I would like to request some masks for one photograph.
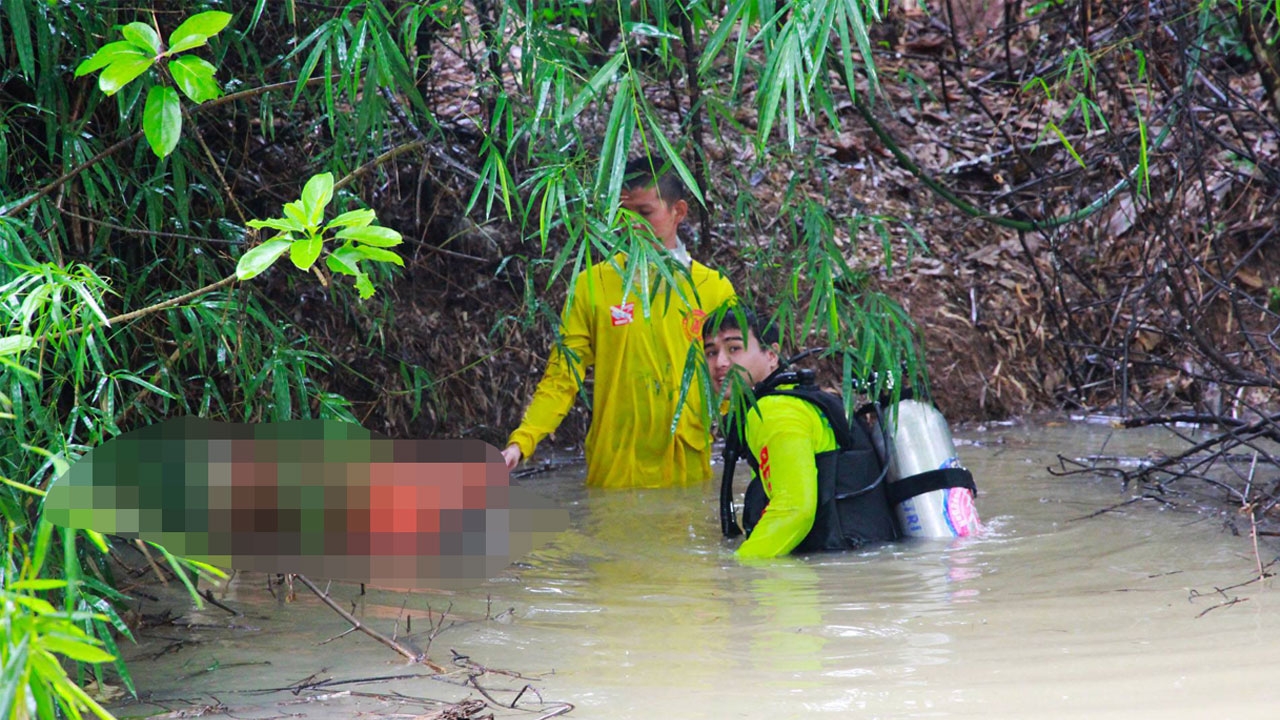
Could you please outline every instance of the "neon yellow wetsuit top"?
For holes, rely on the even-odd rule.
[[[735,552],[740,559],[768,558],[786,555],[803,541],[812,528],[817,507],[818,481],[815,454],[838,449],[836,438],[827,420],[812,403],[798,398],[781,395],[769,395],[758,400],[759,413],[750,410],[747,415],[745,437],[749,450],[757,460],[762,483],[769,500],[767,507],[751,534]]]
[[[576,276],[573,296],[562,317],[563,345],[577,357],[573,361],[556,347],[520,425],[511,435],[508,444],[518,444],[523,457],[531,457],[539,441],[555,430],[572,405],[587,366],[595,367],[591,423],[585,443],[588,485],[613,488],[674,486],[702,482],[710,477],[710,438],[697,376],[689,388],[674,438],[671,432],[690,346],[701,343],[701,326],[706,315],[734,297],[734,288],[721,274],[693,261],[689,271],[696,293],[685,292],[694,308],[687,307],[677,294],[659,291],[650,304],[650,318],[644,318],[640,293],[648,290],[634,287],[626,298],[623,293],[624,277],[608,261],[596,264]],[[627,256],[618,254],[614,260],[622,268]],[[689,281],[679,274],[681,284]]]

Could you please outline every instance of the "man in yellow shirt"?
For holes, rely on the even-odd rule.
[[[538,443],[556,429],[572,405],[587,367],[594,367],[591,422],[585,444],[588,485],[614,488],[675,486],[703,482],[710,477],[710,433],[697,374],[687,390],[674,435],[671,428],[680,404],[682,383],[691,348],[700,343],[702,322],[709,311],[734,298],[734,288],[721,274],[689,258],[676,232],[688,209],[683,186],[675,173],[643,156],[627,162],[620,205],[644,218],[656,241],[687,266],[689,274],[677,273],[680,293],[660,290],[652,296],[649,317],[644,317],[642,294],[652,290],[637,284],[625,289],[625,254],[593,265],[575,278],[572,296],[562,315],[563,351],[556,347],[519,427],[511,434],[503,454],[509,469],[532,455]]]
[[[867,542],[896,539],[898,533],[885,492],[885,471],[866,431],[852,432],[839,397],[820,391],[808,381],[778,374],[780,363],[778,329],[749,310],[726,308],[715,313],[703,327],[704,348],[713,385],[719,390],[735,371],[748,386],[755,386],[756,407],[746,409],[728,426],[726,442],[743,444],[756,475],[746,494],[743,521],[748,536],[735,553],[740,558],[767,558],[793,553],[856,548]],[[738,529],[727,506],[721,509],[728,512],[726,535]]]

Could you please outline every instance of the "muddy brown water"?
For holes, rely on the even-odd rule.
[[[912,541],[849,554],[782,559],[749,567],[737,563],[718,531],[715,487],[635,492],[584,490],[580,467],[523,481],[571,509],[572,527],[552,544],[526,557],[505,575],[465,592],[403,594],[334,584],[331,594],[366,623],[421,648],[451,672],[435,678],[359,632],[338,637],[348,626],[300,585],[294,602],[273,599],[263,575],[241,575],[214,593],[244,616],[180,607],[181,623],[144,629],[137,645],[124,647],[143,701],[115,705],[119,716],[276,718],[439,717],[443,702],[485,699],[472,681],[502,705],[495,716],[542,718],[571,703],[570,718],[809,718],[819,714],[868,718],[1134,718],[1274,718],[1280,698],[1280,598],[1272,579],[1217,591],[1257,577],[1253,542],[1223,530],[1223,517],[1140,502],[1088,519],[1080,519],[1131,497],[1115,480],[1094,476],[1053,477],[1045,469],[1058,455],[1140,457],[1178,447],[1162,429],[1115,431],[1101,424],[1067,423],[959,429],[960,457],[977,477],[985,535],[965,541]],[[1277,556],[1275,539],[1264,538],[1259,551],[1264,564]],[[320,685],[290,691],[306,680]]]

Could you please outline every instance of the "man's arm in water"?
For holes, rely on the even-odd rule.
[[[750,536],[734,553],[741,559],[778,557],[787,554],[802,542],[812,528],[817,507],[817,471],[815,460],[816,447],[822,431],[821,420],[801,401],[776,396],[760,399],[761,415],[750,413],[747,425],[747,442],[759,461],[760,472],[769,498],[767,508]]]

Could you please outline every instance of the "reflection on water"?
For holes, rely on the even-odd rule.
[[[961,457],[977,479],[986,534],[974,539],[909,541],[841,555],[786,558],[756,566],[741,566],[719,534],[714,487],[603,493],[582,488],[580,471],[524,481],[571,510],[572,530],[481,588],[450,594],[399,594],[340,587],[333,595],[354,601],[359,616],[388,633],[394,628],[443,663],[454,649],[489,667],[521,670],[546,699],[572,702],[581,718],[798,718],[826,712],[897,718],[1132,717],[1271,717],[1280,691],[1272,676],[1280,663],[1280,621],[1271,580],[1217,593],[1214,589],[1249,580],[1256,564],[1249,539],[1232,536],[1214,518],[1138,502],[1095,517],[1080,519],[1130,497],[1112,480],[1082,476],[1056,478],[1044,471],[1058,453],[1144,456],[1155,447],[1176,448],[1159,429],[1113,433],[1096,425],[959,431]],[[260,631],[209,632],[203,642],[154,660],[134,661],[137,684],[166,698],[214,694],[232,707],[264,703],[279,713],[342,717],[351,710],[280,704],[279,698],[242,691],[287,685],[318,671],[340,678],[371,677],[405,670],[394,654],[360,634],[317,645],[345,629],[341,620],[307,596],[286,606],[273,603],[258,578],[225,591]],[[456,699],[475,693],[446,683],[418,680],[409,685],[383,684],[371,690]],[[189,676],[192,668],[265,656],[273,664]],[[164,640],[146,639],[136,652],[154,654]],[[430,631],[445,609],[449,613],[434,640]],[[1277,554],[1272,545],[1262,547],[1264,564]],[[393,713],[397,708],[383,706],[362,711]],[[1236,597],[1244,601],[1209,610]]]

